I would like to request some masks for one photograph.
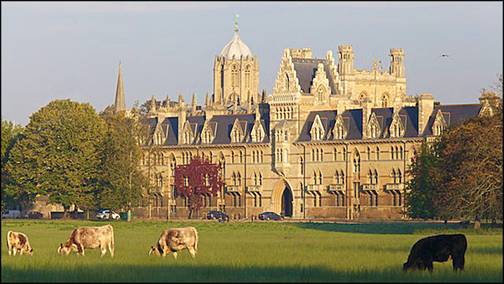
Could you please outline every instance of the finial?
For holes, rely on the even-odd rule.
[[[238,27],[238,19],[239,15],[237,14],[235,14],[234,25],[234,30],[237,34],[239,30]]]

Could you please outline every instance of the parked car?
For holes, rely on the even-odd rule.
[[[278,214],[274,212],[263,212],[258,215],[258,218],[261,220],[281,220],[284,218]]]
[[[228,221],[229,221],[229,217],[225,212],[214,210],[207,212],[207,219],[211,220]]]
[[[20,218],[21,216],[21,211],[19,210],[6,210],[2,212],[1,217],[2,218]]]
[[[110,219],[114,220],[118,220],[120,219],[120,215],[109,209],[101,209],[97,211],[96,218],[102,220],[110,220]]]
[[[41,212],[35,211],[30,211],[26,213],[24,217],[30,219],[39,219],[43,218],[43,214]]]

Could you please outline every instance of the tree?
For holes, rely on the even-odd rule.
[[[138,167],[141,154],[141,150],[137,142],[137,137],[135,131],[137,122],[134,119],[126,117],[122,112],[117,114],[106,110],[100,114],[107,124],[107,130],[100,149],[100,171],[99,178],[100,190],[98,193],[98,200],[99,206],[103,208],[120,209],[128,208],[137,205],[141,198],[142,194],[142,189],[147,187],[148,181]]]
[[[211,194],[211,195],[216,196],[218,192],[223,186],[223,182],[221,178],[220,169],[219,165],[211,163],[205,159],[198,157],[194,157],[189,164],[177,166],[175,170],[175,188],[177,195],[182,196],[188,199],[188,203],[189,213],[188,218],[191,218],[194,211],[198,212],[202,205],[203,196]]]
[[[26,205],[30,202],[39,194],[49,196],[50,202],[62,204],[66,214],[71,204],[86,210],[94,206],[97,187],[99,159],[98,148],[101,144],[105,130],[105,123],[96,113],[91,104],[75,102],[68,100],[55,100],[31,115],[30,120],[19,140],[12,149],[5,169],[10,178],[6,188],[8,192]]]
[[[3,211],[6,206],[12,205],[13,201],[11,197],[6,193],[5,188],[6,183],[7,185],[8,176],[5,171],[4,167],[9,158],[10,151],[15,144],[18,140],[23,130],[23,127],[12,122],[4,120],[2,120],[1,125],[1,181],[2,179],[1,188],[1,210]]]
[[[439,143],[440,157],[443,161],[441,171],[445,175],[440,182],[439,190],[434,200],[440,213],[448,216],[470,218],[502,219],[503,167],[502,137],[503,133],[502,122],[502,108],[497,108],[495,114],[490,117],[476,117],[457,127],[450,129],[443,134]]]
[[[431,148],[427,143],[423,143],[420,150],[416,156],[414,157],[407,174],[413,177],[406,185],[406,205],[407,213],[410,217],[415,218],[429,219],[435,217],[437,213],[434,202],[434,197],[438,188],[440,177],[440,168],[441,162],[436,151],[437,144],[433,144]]]

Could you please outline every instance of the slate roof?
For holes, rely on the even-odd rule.
[[[454,127],[459,125],[470,118],[478,116],[481,106],[480,104],[458,104],[454,105],[439,105],[435,106],[432,114],[428,122],[424,135],[432,135],[432,127],[438,110],[442,110],[441,111],[448,127]]]
[[[310,93],[310,88],[313,82],[317,69],[318,63],[323,63],[326,76],[329,82],[329,86],[332,94],[336,94],[336,89],[335,84],[329,70],[329,65],[325,59],[311,59],[293,58],[292,60],[301,89],[303,93]]]
[[[331,133],[336,121],[337,111],[333,110],[334,111],[318,111],[310,112],[298,138],[298,142],[305,142],[310,141],[310,131],[316,116],[318,114],[320,118],[325,131],[325,137],[321,140],[332,140],[333,138]],[[356,109],[352,110],[347,110],[341,114],[347,131],[347,135],[346,139],[362,139],[362,109]]]

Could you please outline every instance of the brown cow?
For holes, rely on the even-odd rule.
[[[197,252],[198,238],[198,233],[195,227],[187,227],[185,228],[174,228],[163,231],[160,237],[156,246],[151,246],[149,254],[161,255],[164,257],[171,252],[172,252],[175,259],[177,258],[177,252],[187,248],[192,257],[194,258]]]
[[[108,248],[112,258],[114,255],[114,236],[113,227],[109,225],[98,227],[80,227],[73,230],[69,238],[65,244],[61,244],[58,248],[58,254],[64,255],[68,255],[72,250],[76,250],[78,254],[84,256],[84,249],[87,248],[92,249],[96,248],[100,248],[102,258],[106,253]]]
[[[15,256],[18,251],[19,251],[21,256],[24,253],[28,253],[31,257],[33,254],[33,249],[29,243],[28,237],[24,234],[19,232],[8,231],[7,234],[7,238],[8,254],[11,255],[11,253]]]

